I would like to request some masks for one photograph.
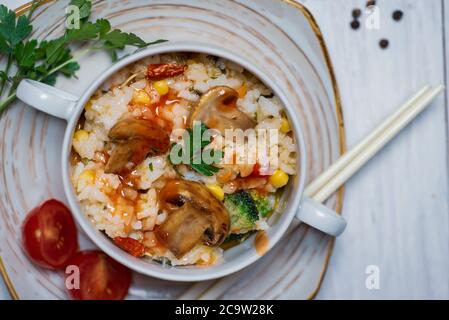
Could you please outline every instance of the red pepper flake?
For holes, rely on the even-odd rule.
[[[141,257],[144,255],[145,251],[145,247],[143,244],[136,240],[132,238],[128,237],[115,237],[114,240],[115,244],[123,250],[127,252],[136,257]]]
[[[180,75],[184,73],[187,67],[186,65],[174,64],[150,64],[147,68],[147,78],[150,80],[161,80],[167,78],[174,77]]]

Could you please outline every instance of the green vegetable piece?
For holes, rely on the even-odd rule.
[[[250,194],[244,190],[240,190],[232,194],[225,195],[224,204],[230,215],[231,220],[231,224],[230,233],[245,233],[255,229],[255,224],[259,219],[259,215],[254,201]]]
[[[86,19],[90,16],[91,12],[91,1],[87,0],[72,0],[70,3],[70,5],[74,5],[78,7],[79,9],[80,19],[82,20]]]
[[[261,217],[266,217],[272,212],[273,208],[268,198],[268,197],[261,195],[258,191],[254,190],[250,190],[250,194],[254,201],[257,208],[258,212]]]
[[[82,41],[96,39],[98,36],[98,27],[95,23],[89,22],[85,22],[81,24],[79,29],[70,29],[66,30],[65,37],[65,41]]]
[[[193,130],[189,128],[187,129],[188,137],[186,137],[188,143],[187,145],[189,149],[190,158],[188,163],[192,169],[201,174],[205,176],[212,176],[220,170],[220,169],[211,164],[205,163],[201,157],[202,149],[211,143],[211,139],[203,140],[203,139],[196,145],[194,145],[194,130],[198,130],[198,134],[202,139],[204,132],[208,129],[202,122],[198,128],[198,124],[195,125]],[[173,152],[177,153],[178,157],[182,157],[183,148],[180,148],[180,145],[176,144],[173,144],[171,153]],[[211,150],[211,157],[220,159],[223,158],[223,152],[219,151]],[[169,154],[169,159],[170,163],[175,164],[180,164],[171,159]]]
[[[3,53],[6,49],[7,52],[12,52],[17,44],[26,38],[32,32],[32,27],[29,22],[28,18],[25,16],[21,16],[16,19],[16,15],[14,11],[10,10],[4,5],[0,5],[0,49]]]
[[[36,61],[36,58],[35,49],[37,45],[37,41],[36,40],[32,40],[24,43],[19,43],[15,48],[14,52],[16,61],[19,67],[28,68],[33,67]]]
[[[104,19],[99,19],[94,22],[88,21],[91,14],[92,0],[71,0],[70,4],[79,7],[80,24],[78,29],[66,29],[63,36],[49,41],[27,40],[33,29],[29,19],[41,1],[34,1],[28,14],[17,17],[14,11],[10,10],[5,5],[0,5],[0,54],[6,56],[5,70],[0,70],[0,98],[5,92],[9,92],[0,103],[0,114],[16,97],[16,89],[22,79],[27,78],[39,81],[51,85],[56,83],[57,76],[61,74],[67,77],[74,77],[79,65],[76,60],[85,54],[93,51],[104,50],[109,53],[113,60],[117,60],[117,50],[123,49],[127,45],[139,48],[166,41],[167,40],[158,40],[148,43],[132,33],[123,32],[117,29],[112,30],[109,22]],[[77,59],[73,57],[69,45],[75,42],[84,42],[89,42],[89,47],[77,54]]]

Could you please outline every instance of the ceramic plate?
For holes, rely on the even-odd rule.
[[[319,29],[310,13],[301,5],[292,1],[276,0],[229,0],[225,1],[195,0],[93,0],[93,14],[94,18],[107,17],[115,27],[134,32],[146,40],[164,38],[171,41],[192,40],[209,42],[238,52],[276,78],[277,83],[290,93],[289,99],[296,105],[304,131],[309,161],[307,175],[309,181],[323,170],[345,150],[344,137],[340,101],[331,64]],[[0,161],[2,168],[0,179],[0,255],[3,261],[0,268],[13,297],[25,299],[67,299],[61,274],[36,267],[25,257],[20,244],[20,226],[28,211],[45,199],[56,198],[66,201],[63,191],[60,164],[60,153],[65,123],[16,102],[0,117]],[[332,249],[333,239],[313,229],[300,225],[293,229],[277,246],[255,264],[225,279],[197,284],[170,282],[135,274],[129,296],[130,299],[220,298],[247,299],[307,299],[315,295],[323,278]],[[64,29],[64,10],[68,1],[48,1],[37,10],[33,18],[34,37],[50,39],[61,35]],[[73,93],[80,93],[112,63],[106,54],[99,53],[81,59],[81,69],[78,73],[79,80],[59,79],[57,86]],[[342,204],[342,190],[328,200],[327,205],[339,211]],[[93,248],[93,244],[81,233],[80,240],[81,248]],[[23,6],[18,13],[24,13],[30,6]]]

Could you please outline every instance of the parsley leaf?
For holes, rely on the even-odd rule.
[[[72,0],[69,5],[73,5],[78,7],[79,9],[80,19],[83,20],[87,19],[90,15],[91,13],[91,9],[92,5],[90,1],[86,0]]]
[[[121,49],[126,45],[132,45],[138,47],[143,47],[147,43],[133,33],[125,33],[119,30],[115,29],[108,33],[101,36],[100,39],[104,41],[105,48],[117,48]]]
[[[127,46],[132,46],[140,48],[165,41],[159,40],[148,43],[133,33],[127,33],[117,29],[112,29],[110,22],[105,19],[98,19],[94,22],[89,20],[93,3],[89,0],[71,0],[69,4],[79,7],[79,29],[66,29],[63,36],[49,41],[45,40],[41,41],[33,39],[27,39],[33,30],[29,19],[42,0],[35,0],[28,15],[16,17],[15,12],[0,4],[0,54],[7,55],[7,62],[5,70],[0,70],[0,97],[3,97],[4,89],[8,87],[8,94],[0,103],[0,113],[16,98],[16,90],[21,80],[27,78],[43,82],[47,84],[54,85],[59,74],[68,77],[76,77],[76,72],[80,67],[72,54],[70,45],[73,43],[88,42],[88,48],[77,55],[78,57],[91,51],[104,50],[108,52],[113,60],[117,60],[119,50],[123,49]],[[16,69],[15,74],[10,74],[10,69],[15,63]]]
[[[32,27],[29,22],[28,18],[25,16],[21,16],[16,19],[15,11],[9,10],[5,5],[0,5],[0,35],[2,39],[0,42],[0,45],[2,52],[6,50],[9,52],[12,52],[15,46],[27,37],[32,31]]]
[[[111,29],[111,27],[110,22],[104,19],[98,19],[96,22],[96,23],[100,37],[101,38],[103,38]]]
[[[64,41],[82,41],[96,39],[98,36],[98,28],[97,24],[90,22],[86,22],[81,24],[79,29],[67,29],[64,37]]]
[[[203,164],[195,164],[191,163],[190,165],[192,169],[193,169],[199,173],[206,176],[213,176],[213,174],[218,172],[219,170],[219,168],[215,167],[215,166],[202,163]]]
[[[58,70],[67,77],[75,76],[76,70],[77,72],[80,68],[80,67],[78,63],[74,61],[75,62],[71,62],[65,65],[63,68],[62,68]]]
[[[62,60],[62,58],[66,53],[67,49],[65,47],[65,39],[63,38],[59,38],[54,40],[48,41],[42,49],[45,50],[45,63],[49,66],[55,64],[61,60]]]
[[[6,81],[10,81],[10,79],[6,73],[6,71],[5,73],[2,69],[0,72],[0,79],[6,82]]]
[[[10,50],[9,51],[9,46],[5,39],[1,36],[0,37],[0,54],[8,54]]]
[[[35,50],[37,46],[37,40],[32,40],[24,43],[19,43],[15,48],[14,53],[16,62],[19,67],[28,68],[33,67],[36,61],[36,52]]]
[[[193,133],[196,128],[197,124],[195,124],[193,130],[190,128],[187,129],[188,135],[189,157],[189,161],[188,165],[194,170],[199,173],[206,176],[213,176],[213,174],[217,173],[220,169],[216,167],[211,164],[207,164],[203,161],[202,156],[202,152],[204,148],[211,143],[211,138],[203,140],[203,136],[207,128],[204,123],[200,123],[199,131],[201,139],[200,143],[197,147],[194,143]],[[215,156],[222,158],[224,152],[216,150],[211,150],[211,156],[215,158]],[[183,149],[181,147],[178,151],[178,156],[182,156]],[[171,149],[178,147],[178,144],[173,144]],[[169,161],[173,164],[173,162],[169,154]]]

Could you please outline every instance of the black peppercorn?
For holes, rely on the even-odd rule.
[[[355,19],[359,18],[360,16],[361,18],[362,13],[361,9],[357,8],[355,9],[353,9],[352,13],[352,17]]]
[[[350,25],[351,25],[351,28],[355,30],[356,30],[360,28],[360,22],[357,20],[353,20]]]
[[[383,49],[384,49],[388,48],[389,44],[389,40],[385,39],[381,39],[379,42],[379,46]]]
[[[395,21],[399,21],[401,20],[403,16],[403,12],[401,10],[397,10],[393,12],[392,16]]]

